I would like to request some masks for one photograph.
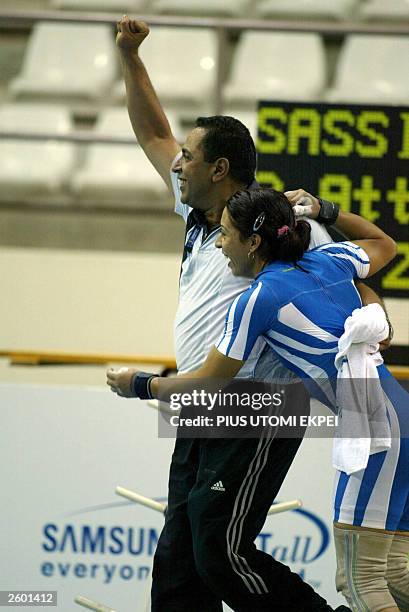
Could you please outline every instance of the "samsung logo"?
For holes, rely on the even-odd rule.
[[[42,549],[46,552],[53,553],[57,552],[74,553],[94,553],[119,555],[123,554],[152,556],[156,548],[159,534],[155,528],[139,528],[116,526],[99,526],[66,524],[62,526],[53,523],[49,523],[43,526],[43,534]]]

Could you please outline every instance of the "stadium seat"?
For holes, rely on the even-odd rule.
[[[348,19],[356,6],[359,0],[265,0],[258,3],[256,10],[258,16],[266,18],[277,18],[328,19],[341,20]]]
[[[362,4],[360,10],[360,17],[369,21],[403,21],[401,20],[409,21],[409,4],[408,0],[369,0]]]
[[[215,85],[217,42],[215,33],[206,29],[167,27],[151,27],[151,34],[144,42],[140,50],[140,55],[145,64],[156,91],[161,101],[165,106],[177,109],[178,113],[189,117],[210,113],[212,109],[212,103]],[[123,99],[125,94],[125,87],[121,84],[115,89],[115,98]]]
[[[160,207],[166,199],[167,191],[165,184],[151,164],[143,151],[135,141],[135,145],[93,144],[87,146],[84,166],[78,170],[71,182],[70,187],[78,203],[84,202],[104,205],[131,206],[143,208]],[[122,108],[106,109],[102,112],[97,123],[95,133],[100,136],[129,138],[134,141],[135,139],[126,110]]]
[[[153,4],[153,11],[156,13],[181,15],[200,16],[240,17],[248,17],[252,4],[252,0],[206,0],[206,3],[201,0],[156,0]]]
[[[55,202],[55,198],[60,195],[72,171],[75,160],[75,147],[70,143],[50,141],[26,141],[1,138],[0,143],[0,155],[2,162],[0,166],[0,197],[1,201],[18,202],[24,201],[35,202]],[[67,108],[48,105],[20,104],[6,104],[0,107],[0,129],[17,132],[26,133],[52,132],[58,134],[68,134],[72,128],[69,112]]]
[[[406,104],[409,96],[409,38],[405,36],[350,35],[346,40],[340,54],[335,73],[334,87],[327,92],[326,99],[335,102],[348,102],[382,104]]]
[[[40,23],[34,26],[28,44],[21,73],[11,84],[10,90],[13,97],[36,99],[57,99],[101,102],[109,91],[116,77],[118,68],[117,56],[112,28],[106,25],[69,24],[61,23]]]
[[[121,13],[125,11],[139,11],[143,10],[146,4],[146,0],[52,0],[52,6],[57,9],[101,11],[113,11]]]
[[[278,33],[268,32],[246,32],[242,35],[235,53],[230,78],[224,89],[224,95],[225,105],[231,108],[245,107],[249,109],[254,109],[256,100],[313,100],[318,98],[325,85],[325,54],[321,38],[315,34]]]

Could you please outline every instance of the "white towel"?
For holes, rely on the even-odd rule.
[[[362,308],[354,310],[351,316],[345,321],[345,330],[338,343],[338,352],[334,361],[338,371],[337,386],[337,403],[340,418],[333,445],[333,464],[335,468],[349,474],[363,469],[367,466],[369,455],[389,449],[391,445],[391,432],[387,415],[386,400],[380,382],[376,367],[384,362],[379,350],[379,343],[388,336],[389,328],[383,308],[378,304],[371,304]]]

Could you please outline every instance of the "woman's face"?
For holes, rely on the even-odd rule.
[[[222,215],[221,222],[221,230],[216,242],[216,247],[221,248],[223,253],[229,260],[228,264],[234,276],[242,276],[250,278],[254,278],[254,259],[251,252],[252,238],[242,239],[239,232],[233,225],[229,214],[227,208],[225,208]]]

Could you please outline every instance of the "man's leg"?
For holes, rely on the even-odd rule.
[[[255,547],[254,542],[264,523],[268,509],[276,496],[301,442],[299,439],[240,439],[202,441],[203,448],[197,482],[189,497],[188,511],[192,527],[193,543],[196,566],[205,583],[236,612],[253,612],[277,610],[288,612],[306,612],[331,609],[321,597],[296,574],[292,573],[289,568]]]
[[[189,494],[196,481],[199,458],[199,441],[177,438],[170,469],[168,507],[166,514],[164,528],[160,536],[154,558],[152,596],[152,612],[222,612],[221,600],[214,596],[197,573],[193,556],[191,529],[187,514],[187,503]]]

